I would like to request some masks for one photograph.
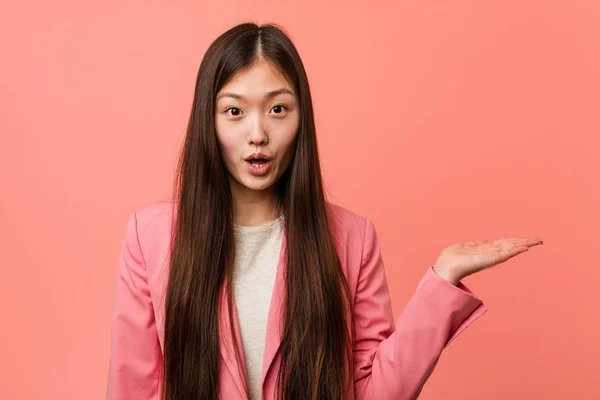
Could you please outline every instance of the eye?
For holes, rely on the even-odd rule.
[[[233,107],[226,109],[227,114],[228,113],[232,116],[237,116],[241,115],[242,111],[239,108]]]
[[[283,114],[287,109],[287,107],[283,105],[275,105],[271,110],[273,113],[278,114]]]

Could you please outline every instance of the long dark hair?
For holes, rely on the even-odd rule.
[[[224,84],[236,73],[263,59],[278,68],[295,87],[300,109],[299,129],[293,149],[294,155],[289,167],[275,184],[276,200],[284,215],[286,282],[285,314],[281,346],[281,362],[277,377],[277,388],[280,399],[345,399],[352,370],[351,315],[349,288],[342,269],[330,223],[332,218],[324,194],[317,145],[311,96],[304,66],[293,43],[279,26],[271,24],[259,26],[249,22],[230,28],[210,45],[199,67],[191,114],[176,176],[174,195],[177,209],[173,221],[169,279],[166,294],[164,358],[163,373],[163,400],[215,399],[218,393],[220,360],[218,315],[222,290],[226,289],[231,326],[232,288],[231,280],[234,252],[232,197],[225,166],[221,157],[215,130],[215,97]],[[236,344],[235,353],[240,360],[240,350]]]

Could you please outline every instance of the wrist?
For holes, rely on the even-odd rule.
[[[461,279],[451,272],[450,269],[442,266],[434,265],[433,268],[434,271],[439,277],[455,286],[459,283]]]

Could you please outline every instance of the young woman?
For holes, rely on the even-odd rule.
[[[480,299],[460,282],[466,276],[504,261],[542,242],[539,238],[518,238],[457,244],[444,249],[434,265],[428,268],[403,313],[394,321],[377,234],[371,221],[324,199],[309,83],[301,60],[291,40],[275,25],[241,24],[220,35],[210,46],[199,67],[191,115],[179,165],[173,201],[155,203],[130,215],[118,269],[107,396],[111,400],[284,399],[412,399],[418,396],[443,350],[459,333],[487,310]]]

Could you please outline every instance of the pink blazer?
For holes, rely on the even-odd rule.
[[[348,383],[351,399],[415,399],[432,372],[443,349],[462,331],[488,309],[462,282],[455,286],[438,277],[431,267],[426,270],[414,294],[400,315],[394,320],[378,238],[372,222],[339,206],[329,203],[339,255],[350,287],[355,312],[356,334],[354,338],[354,379]],[[107,400],[159,400],[162,388],[162,354],[164,339],[164,295],[168,278],[168,259],[170,239],[170,225],[174,209],[174,202],[158,202],[134,213],[129,218],[118,267],[112,327],[112,337],[107,390]],[[275,399],[275,381],[280,361],[279,349],[281,334],[280,325],[284,295],[285,258],[281,256],[276,276],[274,290],[269,310],[263,365],[261,400]],[[222,361],[219,370],[220,399],[244,400],[243,385],[236,360],[226,307],[220,316],[224,337],[221,344]],[[233,327],[240,338],[239,325]]]

